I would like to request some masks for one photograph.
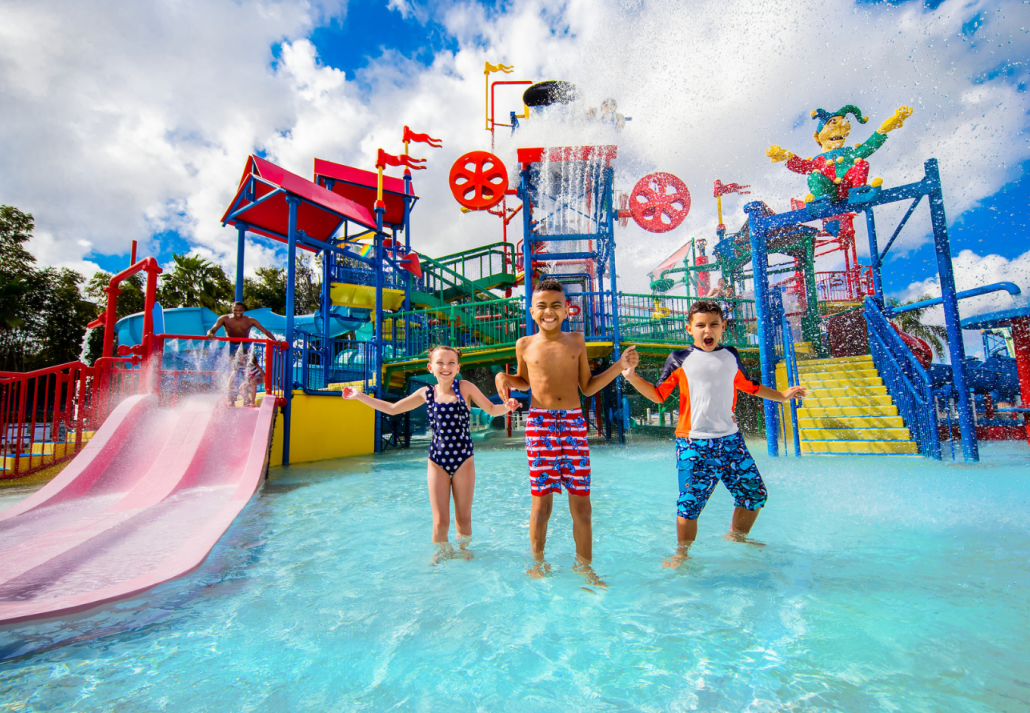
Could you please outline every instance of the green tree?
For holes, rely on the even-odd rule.
[[[205,307],[217,313],[225,313],[234,296],[234,288],[221,267],[198,256],[173,254],[173,265],[161,277],[158,300],[164,308],[191,307]]]
[[[243,299],[247,309],[269,308],[275,313],[284,314],[286,301],[286,272],[284,268],[266,267],[260,267],[255,270],[256,278],[244,278]]]
[[[23,298],[30,288],[30,284],[26,278],[7,275],[0,273],[0,331],[18,328],[24,324],[24,320],[21,315]]]
[[[285,314],[287,280],[286,269],[282,267],[263,267],[255,269],[256,278],[244,278],[244,303],[248,309],[268,308],[279,314]],[[307,314],[318,311],[321,303],[321,264],[319,258],[306,254],[301,254],[297,256],[295,272],[295,314]]]
[[[37,273],[36,289],[40,291],[37,316],[39,324],[36,336],[37,348],[33,358],[38,367],[74,362],[79,357],[87,325],[97,313],[97,306],[83,297],[80,286],[86,279],[78,272],[67,268],[48,268]]]
[[[120,292],[116,306],[116,313],[117,319],[143,311],[145,304],[145,273],[134,273],[119,284]],[[106,311],[107,303],[107,294],[105,290],[108,286],[112,275],[104,271],[97,271],[85,285],[85,293],[97,306],[97,316]]]
[[[32,215],[25,213],[11,206],[0,205],[0,275],[11,277],[27,277],[35,268],[36,258],[25,249],[24,245],[31,238],[34,227],[34,219]]]
[[[898,329],[912,336],[924,340],[931,348],[937,357],[942,357],[944,352],[944,342],[947,338],[946,326],[926,324],[922,321],[929,307],[925,307],[897,315],[890,320]],[[891,298],[887,301],[891,307],[899,307],[931,299],[932,295],[924,294],[915,299],[901,304],[896,298]]]

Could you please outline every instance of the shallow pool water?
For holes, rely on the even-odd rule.
[[[273,470],[266,490],[250,503],[198,572],[125,602],[75,618],[0,629],[0,710],[349,711],[778,711],[782,710],[1023,711],[1030,709],[1030,448],[1025,444],[985,444],[980,465],[943,464],[912,458],[766,458],[763,443],[751,443],[771,494],[752,534],[764,547],[724,541],[733,501],[720,485],[701,518],[699,539],[678,571],[661,567],[674,548],[675,476],[670,442],[637,442],[625,447],[593,447],[594,565],[608,589],[589,585],[573,568],[574,547],[565,497],[556,498],[547,550],[551,573],[541,580],[526,577],[530,499],[525,458],[516,441],[479,446],[472,560],[450,559],[433,566],[423,449]]]

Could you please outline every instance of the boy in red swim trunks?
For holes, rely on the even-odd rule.
[[[518,370],[516,375],[500,373],[495,377],[498,393],[505,401],[511,388],[532,390],[532,401],[527,420],[526,443],[530,469],[530,486],[533,497],[530,524],[531,550],[538,561],[542,561],[553,494],[560,493],[563,486],[568,491],[578,566],[589,575],[592,556],[592,538],[590,492],[590,467],[585,420],[580,407],[580,390],[586,397],[595,394],[615,379],[621,371],[634,367],[640,360],[633,347],[626,350],[617,362],[599,375],[591,375],[583,334],[563,333],[560,326],[567,316],[566,298],[562,285],[550,278],[539,283],[533,293],[530,313],[539,330],[536,334],[519,339],[516,346]]]

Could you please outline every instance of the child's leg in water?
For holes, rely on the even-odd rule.
[[[454,503],[454,516],[459,547],[465,555],[466,559],[471,559],[472,553],[467,550],[472,533],[472,518],[471,514],[474,495],[475,477],[474,458],[468,458],[459,468],[451,478],[450,485]]]
[[[450,507],[451,478],[442,467],[429,460],[428,465],[427,481],[429,498],[433,517],[433,527],[432,542],[437,543],[448,543]]]
[[[549,492],[542,495],[533,495],[529,525],[531,552],[534,562],[526,573],[530,577],[541,577],[550,571],[550,565],[544,561],[544,554],[549,518],[551,514],[553,505],[553,493]]]

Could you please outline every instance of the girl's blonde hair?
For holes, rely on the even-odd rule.
[[[431,361],[435,352],[438,350],[446,350],[454,352],[457,357],[460,363],[461,355],[460,349],[451,346],[443,345],[438,345],[430,349],[427,359],[427,361]]]

